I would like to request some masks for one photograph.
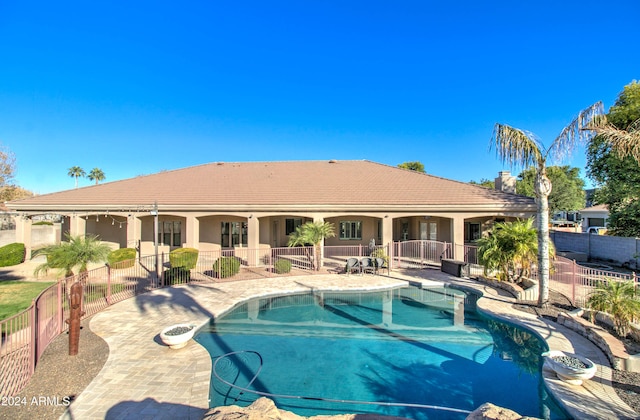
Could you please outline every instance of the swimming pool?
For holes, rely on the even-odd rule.
[[[547,349],[537,337],[523,330],[482,316],[475,311],[475,295],[449,288],[425,288],[409,287],[379,292],[320,292],[253,299],[241,304],[198,333],[195,339],[208,350],[214,363],[211,380],[210,407],[233,404],[247,406],[262,394],[272,398],[278,407],[304,416],[347,413],[373,413],[421,419],[463,419],[471,411],[487,401],[510,408],[523,415],[555,419],[567,418],[546,392],[540,375],[541,353]]]

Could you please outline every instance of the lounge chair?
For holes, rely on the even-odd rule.
[[[351,274],[351,272],[355,270],[358,272],[361,272],[360,263],[357,258],[348,258],[346,262],[346,266],[345,270],[347,274]]]
[[[375,273],[375,267],[371,258],[367,257],[365,257],[360,260],[361,273],[366,273],[367,271],[373,274]]]
[[[384,258],[378,257],[374,259],[375,271],[376,274],[379,274],[379,271],[385,268],[387,268],[387,271],[389,275],[389,271],[388,266],[386,267],[384,266],[385,262]]]

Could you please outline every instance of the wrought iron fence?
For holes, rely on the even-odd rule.
[[[78,276],[62,279],[42,292],[28,309],[0,322],[0,395],[11,396],[19,392],[26,384],[34,371],[37,361],[54,338],[67,329],[66,319],[69,315],[68,296],[70,285],[79,280],[84,285],[83,302],[84,318],[88,317],[115,303],[158,288],[181,283],[255,279],[282,275],[313,274],[317,263],[314,247],[288,247],[255,249],[239,248],[200,252],[193,267],[189,266],[180,271],[170,265],[168,255],[147,256],[112,267],[107,266],[98,268]],[[388,246],[327,246],[322,249],[324,264],[342,269],[347,258],[369,256],[375,253],[385,257],[390,268],[421,268],[440,265],[442,259],[453,257],[452,244],[433,241],[407,241],[393,243]],[[599,282],[630,280],[635,276],[579,266],[574,261],[559,257],[554,260],[550,283],[550,287],[563,293],[577,305],[582,305]],[[472,276],[482,273],[482,267],[478,264],[476,247],[463,245],[462,259],[470,264]],[[237,261],[238,272],[227,278],[221,278],[219,260],[224,257]],[[276,263],[283,260],[290,263],[291,272],[283,273],[276,270]]]
[[[599,283],[606,283],[612,281],[637,281],[635,273],[630,274],[592,268],[579,265],[573,260],[558,256],[553,259],[549,282],[549,288],[557,291],[569,298],[574,305],[579,307],[585,306],[590,295],[596,288]],[[464,261],[469,263],[471,276],[476,276],[483,273],[483,267],[479,263],[477,257],[477,248],[474,246],[464,245],[464,252],[463,250]],[[538,276],[538,271],[534,268],[531,273],[532,279],[537,280]]]
[[[414,241],[394,242],[392,246],[393,251],[391,257],[392,263],[390,268],[423,268],[430,265],[439,265],[443,259],[452,257],[453,255],[451,244],[444,242],[425,240],[418,240]]]

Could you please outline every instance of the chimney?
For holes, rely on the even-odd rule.
[[[516,177],[512,176],[509,171],[500,171],[497,178],[495,178],[495,189],[503,192],[516,194]]]

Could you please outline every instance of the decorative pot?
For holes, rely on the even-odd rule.
[[[593,362],[587,358],[578,355],[555,350],[552,350],[541,354],[545,359],[545,364],[552,369],[561,380],[574,385],[581,385],[583,381],[591,378],[595,375],[597,368]]]
[[[195,325],[189,324],[177,324],[168,327],[162,330],[160,337],[164,344],[168,345],[171,349],[179,349],[185,347],[190,339],[192,338],[195,332]]]

